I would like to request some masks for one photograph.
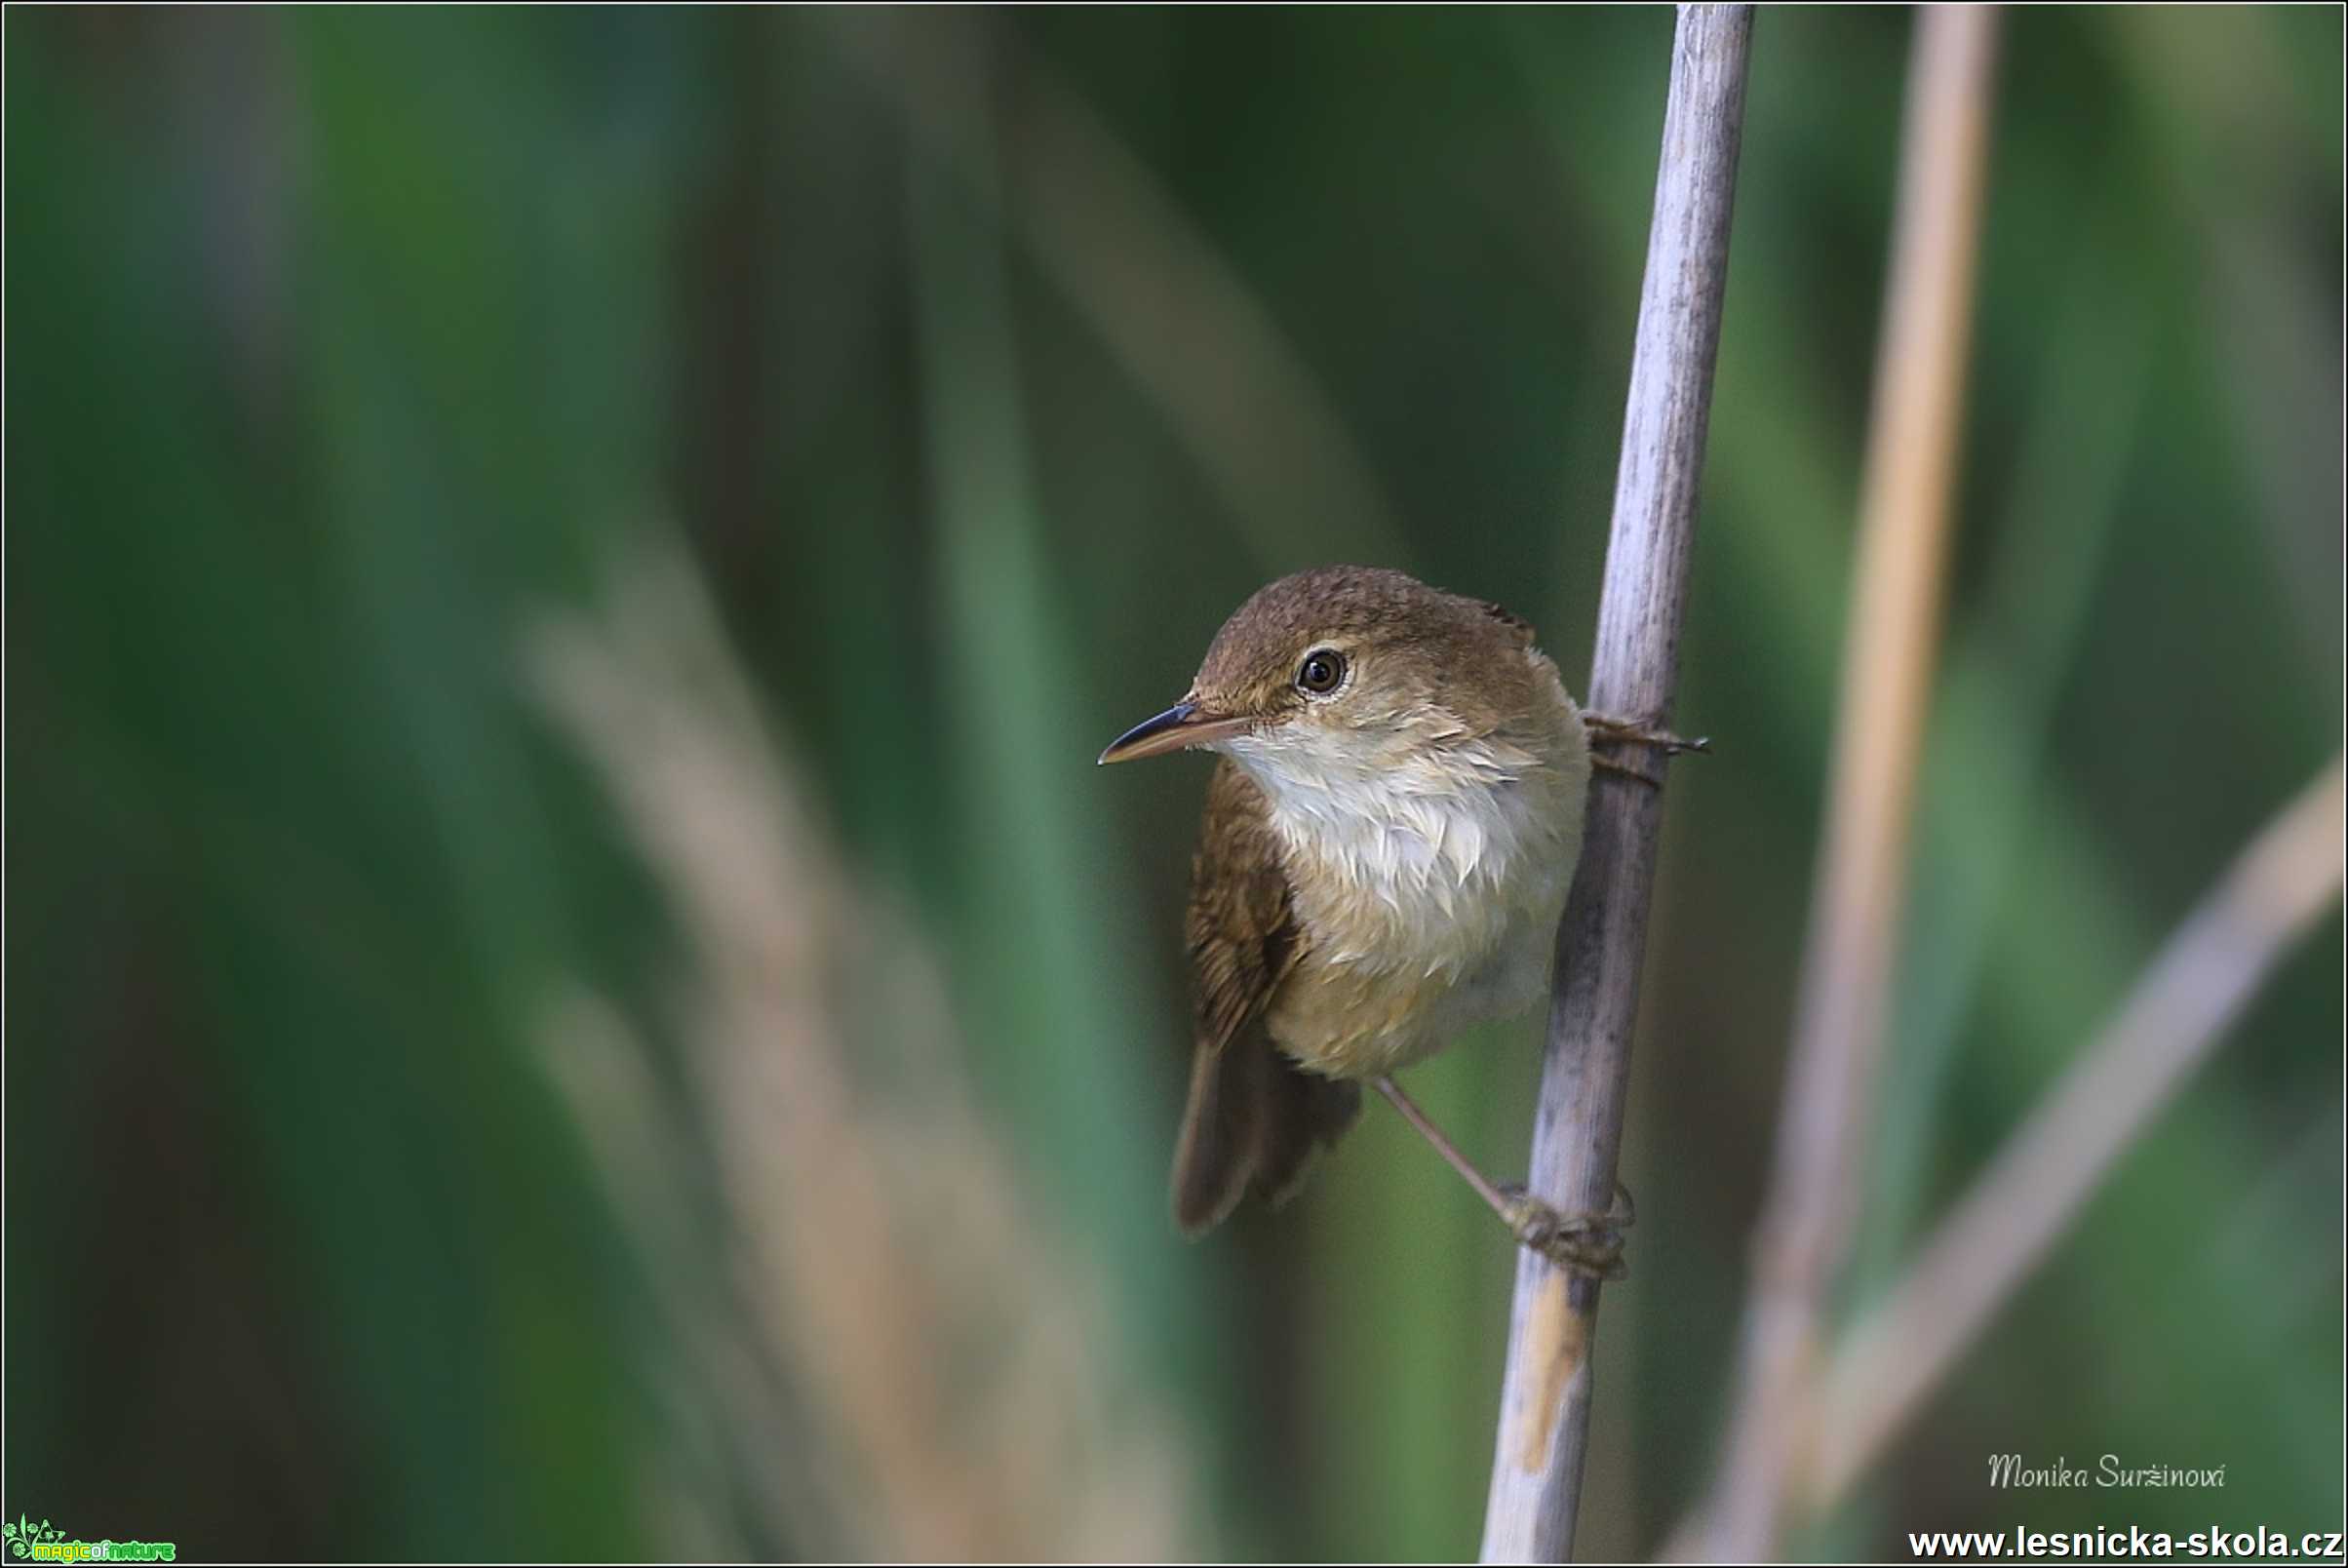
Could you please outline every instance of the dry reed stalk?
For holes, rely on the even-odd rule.
[[[1790,1477],[1805,1465],[1822,1302],[1847,1253],[1906,890],[1908,838],[1938,632],[1987,146],[1995,10],[1946,5],[1918,12],[1885,315],[1859,513],[1859,549],[1821,852],[1772,1175],[1757,1234],[1736,1396],[1720,1475],[1702,1518],[1702,1555],[1730,1560],[1765,1558],[1774,1552]]]
[[[1753,7],[1697,5],[1680,7],[1589,694],[1592,709],[1664,725],[1670,714],[1725,280]],[[1591,788],[1585,851],[1558,935],[1552,1008],[1530,1163],[1530,1190],[1566,1212],[1603,1212],[1612,1207],[1628,1079],[1628,1058],[1662,817],[1661,789],[1601,773]],[[1519,1257],[1482,1554],[1485,1561],[1550,1560],[1570,1556],[1587,1441],[1598,1280],[1567,1274],[1529,1251]]]
[[[1909,1419],[2024,1280],[2137,1138],[2217,1044],[2268,973],[2342,894],[2344,761],[2336,756],[2328,768],[2263,829],[2156,956],[2117,1012],[1945,1218],[1885,1300],[1844,1339],[1823,1379],[1817,1460],[1799,1500],[1814,1512],[1831,1507]]]
[[[917,1559],[1154,1559],[1197,1554],[1195,1489],[1170,1416],[1128,1372],[1095,1261],[1071,1250],[1030,1199],[959,1067],[963,1048],[918,927],[841,865],[776,747],[688,567],[663,559],[630,564],[605,614],[551,618],[528,646],[533,685],[607,785],[622,824],[669,899],[686,965],[675,997],[687,1101],[676,1109],[641,1039],[614,1005],[573,991],[549,1009],[546,1050],[660,1294],[673,1397],[694,1454],[723,1469],[660,1487],[699,1544],[727,1556],[752,1548],[695,1499],[739,1484],[770,1538],[817,1554]],[[703,1196],[679,1171],[706,1164],[721,1207],[718,1271],[691,1240]]]

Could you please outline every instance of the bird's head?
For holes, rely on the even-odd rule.
[[[1354,771],[1400,765],[1425,751],[1487,737],[1532,707],[1535,697],[1530,627],[1494,605],[1435,590],[1397,570],[1331,566],[1284,577],[1261,589],[1233,614],[1214,639],[1192,686],[1179,702],[1117,737],[1098,758],[1105,764],[1198,746],[1232,754],[1254,772]]]

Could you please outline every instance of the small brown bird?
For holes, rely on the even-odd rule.
[[[1623,1216],[1566,1216],[1479,1173],[1402,1093],[1390,1075],[1442,1048],[1463,1026],[1522,1012],[1546,992],[1556,928],[1579,857],[1594,727],[1607,739],[1686,745],[1630,723],[1583,715],[1525,621],[1495,605],[1439,591],[1394,570],[1334,566],[1281,578],[1256,593],[1222,627],[1183,700],[1117,738],[1098,759],[1105,764],[1194,746],[1219,752],[1194,862],[1187,933],[1194,982],[1195,1040],[1187,1110],[1172,1174],[1175,1220],[1194,1236],[1220,1223],[1249,1190],[1277,1203],[1295,1190],[1314,1151],[1333,1142],[1357,1116],[1363,1079],[1378,1087],[1505,1219],[1518,1239],[1570,1267],[1608,1276],[1619,1274]]]

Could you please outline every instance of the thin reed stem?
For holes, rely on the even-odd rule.
[[[1752,10],[1748,5],[1680,7],[1589,694],[1591,708],[1663,726],[1670,716],[1725,282]],[[1609,773],[1592,781],[1584,857],[1560,926],[1548,1039],[1530,1161],[1530,1190],[1567,1213],[1600,1213],[1612,1207],[1627,1090],[1628,1061],[1662,816],[1661,788]],[[1570,1556],[1587,1442],[1591,1382],[1589,1360],[1600,1286],[1526,1251],[1519,1258],[1482,1554],[1486,1561],[1551,1560]]]

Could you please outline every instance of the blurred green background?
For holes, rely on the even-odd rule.
[[[1528,614],[1577,688],[1585,672],[1662,113],[1669,11],[9,11],[6,23],[8,670],[5,1511],[204,1556],[1090,1555],[1465,1556],[1478,1541],[1511,1258],[1474,1197],[1377,1107],[1294,1206],[1185,1246],[1161,1193],[1187,1051],[1178,921],[1203,761],[1096,773],[1099,746],[1180,692],[1220,618],[1271,575],[1332,559],[1392,564]],[[1852,1300],[1863,1300],[2058,1072],[2229,854],[2338,747],[2341,701],[2341,18],[2337,9],[2015,11],[2005,28],[1957,546],[1895,1036]],[[1818,825],[1910,24],[1897,10],[1770,11],[1758,26],[1679,721],[1718,753],[1674,770],[1625,1159],[1641,1213],[1631,1282],[1607,1296],[1583,1554],[1650,1551],[1709,1475],[1777,1094]],[[2342,1508],[2341,924],[2331,915],[1844,1513],[1804,1549],[1872,1554],[1938,1526],[2337,1527]],[[1490,1169],[1522,1169],[1539,1026],[1527,1019],[1421,1069],[1413,1087]],[[1993,1493],[1986,1457],[2228,1466],[2224,1493]]]

